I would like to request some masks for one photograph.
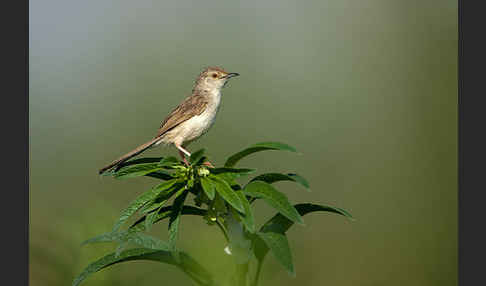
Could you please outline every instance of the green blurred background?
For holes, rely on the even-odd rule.
[[[69,285],[87,264],[113,250],[115,245],[79,245],[83,240],[110,230],[121,209],[139,194],[155,184],[155,179],[147,178],[119,181],[96,175],[100,167],[154,136],[161,121],[190,91],[195,78],[206,65],[219,65],[232,72],[241,73],[223,91],[222,107],[212,131],[188,147],[193,151],[206,146],[213,163],[222,164],[227,156],[251,144],[262,141],[281,141],[297,147],[302,154],[271,152],[255,154],[241,162],[240,167],[256,167],[259,173],[267,171],[297,172],[309,180],[313,192],[308,193],[294,184],[280,182],[277,186],[295,202],[316,202],[341,207],[351,212],[357,220],[351,222],[337,215],[318,213],[305,216],[306,227],[296,226],[288,232],[297,273],[297,278],[290,278],[271,255],[265,262],[261,285],[457,285],[457,1],[342,0],[310,1],[186,1],[77,1],[45,0],[30,2],[30,285]],[[190,279],[173,267],[152,262],[129,262],[98,272],[83,285],[192,285]],[[183,217],[180,246],[215,272],[228,273],[229,258],[223,251],[224,239],[216,228],[206,226],[199,217]],[[272,216],[274,211],[257,201],[256,210],[260,223]],[[148,156],[177,155],[174,148],[156,148],[144,154]],[[167,224],[161,223],[151,233],[165,239]]]

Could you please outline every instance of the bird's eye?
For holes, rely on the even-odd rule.
[[[213,73],[212,76],[213,78],[217,78],[219,76],[215,73]]]

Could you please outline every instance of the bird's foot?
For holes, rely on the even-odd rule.
[[[186,150],[179,146],[177,147],[179,150],[179,154],[183,161],[187,168],[188,167],[190,166],[190,164],[187,160],[185,156],[185,153],[181,150],[185,150],[184,151]],[[186,151],[188,154],[188,156],[192,155],[190,153]]]
[[[190,164],[185,157],[183,157],[183,161],[187,168],[188,166],[189,168]]]
[[[215,168],[216,167],[209,162],[210,161],[206,161],[202,164],[204,165],[211,168]]]

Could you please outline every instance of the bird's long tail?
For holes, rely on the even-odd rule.
[[[99,170],[99,174],[101,174],[110,169],[137,155],[141,153],[155,144],[160,140],[160,137],[159,137],[154,138],[154,139],[139,146],[133,150],[122,156],[108,165],[104,167]]]

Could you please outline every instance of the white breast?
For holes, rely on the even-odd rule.
[[[193,117],[182,123],[174,129],[169,132],[173,133],[166,137],[172,137],[169,143],[175,143],[187,145],[189,142],[194,140],[206,133],[214,123],[217,113],[219,109],[221,99],[221,95],[219,91],[218,91],[211,95],[210,94],[209,102],[204,112],[199,115]]]

